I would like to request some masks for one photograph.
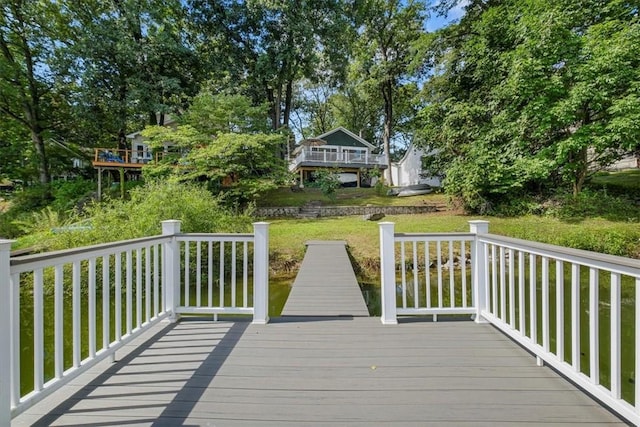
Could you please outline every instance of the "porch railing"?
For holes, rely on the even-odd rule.
[[[118,149],[110,148],[94,148],[93,164],[103,164],[108,163],[114,166],[123,165],[138,165],[142,166],[151,163],[157,163],[169,159],[178,163],[184,153],[177,151],[153,151],[149,149],[141,150]]]
[[[539,364],[547,363],[621,415],[636,424],[640,424],[640,380],[636,373],[640,372],[640,261],[488,234],[488,222],[472,220],[470,233],[433,233],[417,234],[395,233],[393,223],[380,223],[382,279],[382,324],[396,324],[398,315],[421,315],[458,314],[472,313],[477,323],[490,322],[535,355]]]
[[[292,161],[291,164],[294,167],[304,162],[309,162],[351,164],[380,165],[386,165],[386,157],[382,154],[372,154],[368,152],[362,152],[342,151],[338,152],[322,151],[301,150]]]
[[[180,221],[163,221],[163,234],[159,236],[15,258],[10,258],[11,241],[0,240],[0,325],[0,374],[0,425],[10,425],[11,419],[55,390],[106,357],[115,358],[115,352],[129,341],[163,319],[176,320],[181,314],[252,314],[254,324],[268,323],[268,223],[254,223],[254,234],[180,234]],[[33,378],[24,378],[20,372],[32,373]],[[21,370],[21,363],[29,363],[29,368]]]

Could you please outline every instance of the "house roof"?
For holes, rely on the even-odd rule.
[[[339,127],[314,138],[312,139],[319,139],[327,141],[328,145],[355,146],[359,145],[363,145],[367,147],[372,150],[376,148],[375,146],[362,138],[343,127]]]

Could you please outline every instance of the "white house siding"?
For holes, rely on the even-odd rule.
[[[395,186],[404,186],[418,184],[427,184],[438,188],[441,184],[441,181],[439,177],[433,176],[422,177],[422,157],[425,155],[423,150],[410,145],[404,156],[399,162],[395,162],[391,164],[391,170],[387,172],[387,180],[389,177],[388,173],[390,172]]]
[[[640,168],[640,158],[633,156],[628,156],[611,165],[608,169],[613,170],[619,170],[636,168]]]

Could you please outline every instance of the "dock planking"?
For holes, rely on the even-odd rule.
[[[391,426],[598,425],[624,425],[620,420],[550,369],[536,366],[534,358],[490,325],[467,322],[412,322],[384,327],[377,318],[365,317],[302,318],[282,317],[267,325],[253,325],[246,321],[220,321],[186,320],[162,327],[128,347],[130,354],[120,354],[117,362],[96,367],[14,420],[13,425],[96,426],[325,426]]]
[[[308,241],[305,255],[302,263],[282,312],[282,316],[370,316],[360,289],[347,252],[345,241]]]

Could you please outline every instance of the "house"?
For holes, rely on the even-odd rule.
[[[126,135],[126,137],[129,141],[130,139],[131,153],[130,159],[131,163],[146,164],[153,160],[153,151],[149,145],[145,143],[141,131],[139,131]],[[163,125],[174,128],[177,126],[177,122],[170,116],[166,115]],[[166,143],[165,144],[162,151],[165,152],[169,151],[170,144]]]
[[[422,159],[425,155],[431,155],[433,150],[426,154],[424,150],[416,147],[411,142],[405,154],[400,161],[392,163],[390,171],[387,171],[386,177],[389,181],[389,172],[395,186],[401,187],[419,184],[427,184],[433,187],[441,187],[441,177],[437,176],[432,176],[428,172],[423,170]]]
[[[98,199],[100,199],[102,194],[102,176],[104,171],[110,174],[122,173],[126,176],[125,179],[139,179],[144,165],[162,158],[165,154],[169,152],[172,145],[171,143],[166,143],[161,151],[160,150],[154,155],[153,151],[149,145],[145,143],[142,135],[142,131],[138,131],[125,136],[131,143],[131,149],[98,148],[94,148],[94,156],[91,163],[98,173]],[[177,126],[177,122],[167,115],[162,126],[168,126],[173,127]]]
[[[376,153],[373,145],[357,135],[342,127],[339,127],[316,137],[303,140],[293,151],[289,163],[289,170],[298,175],[299,185],[304,187],[304,183],[313,180],[313,172],[323,169],[338,169],[342,183],[352,183],[359,187],[363,182],[363,172],[378,169],[383,171],[386,167],[386,156]]]

